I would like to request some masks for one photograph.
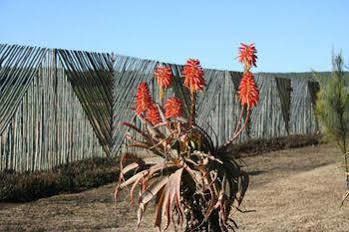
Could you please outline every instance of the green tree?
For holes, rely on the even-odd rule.
[[[341,53],[337,55],[333,55],[332,61],[333,69],[330,77],[320,77],[315,74],[315,78],[320,82],[320,90],[317,95],[317,99],[315,109],[316,115],[319,122],[321,132],[326,140],[331,141],[335,141],[343,153],[345,165],[347,188],[349,188],[348,154],[349,126],[349,78],[343,70],[344,62]],[[342,204],[349,195],[349,190],[343,198]]]

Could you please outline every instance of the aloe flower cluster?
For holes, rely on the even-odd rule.
[[[256,66],[256,61],[257,57],[256,55],[257,51],[255,48],[254,44],[247,45],[242,43],[240,48],[239,61],[244,64],[244,70],[239,89],[239,96],[241,103],[242,107],[243,106],[247,105],[248,110],[249,109],[255,106],[257,103],[259,99],[259,91],[257,86],[255,82],[253,74],[249,71],[252,66]]]
[[[136,98],[135,96],[136,108],[136,114],[139,115],[140,115],[148,110],[149,106],[152,102],[152,98],[151,98],[147,84],[145,82],[141,82],[137,89]]]
[[[189,126],[195,124],[195,106],[196,102],[195,93],[198,91],[203,91],[205,85],[204,74],[201,66],[200,65],[200,61],[197,59],[189,59],[186,63],[183,70],[184,84],[184,86],[188,88],[190,90],[191,102],[190,111]]]
[[[170,87],[172,77],[173,77],[171,70],[171,68],[167,66],[157,66],[154,72],[160,91],[159,95],[161,101],[163,98],[165,88],[166,89]]]
[[[248,71],[249,72],[247,72],[243,74],[243,78],[241,79],[241,83],[239,89],[239,98],[241,102],[242,106],[247,105],[247,108],[250,109],[256,105],[259,99],[259,92],[255,82],[254,77],[252,73]]]
[[[184,86],[188,88],[192,94],[198,91],[203,91],[205,85],[204,74],[201,66],[200,65],[200,61],[197,59],[189,59],[186,63],[183,70],[184,82]]]
[[[184,66],[182,73],[183,86],[188,89],[191,98],[190,107],[190,114],[188,118],[183,117],[183,106],[181,100],[174,96],[164,99],[165,91],[170,88],[173,75],[170,68],[165,66],[158,66],[154,71],[154,76],[159,87],[159,103],[151,98],[147,84],[142,81],[138,87],[135,98],[135,114],[143,124],[142,129],[128,122],[123,124],[136,132],[137,136],[126,133],[125,138],[130,141],[128,147],[144,149],[161,158],[161,162],[156,162],[152,159],[142,159],[135,153],[128,152],[122,155],[120,162],[120,172],[119,181],[115,190],[115,198],[121,189],[130,187],[130,197],[132,203],[134,194],[138,190],[138,207],[137,216],[139,225],[149,202],[153,200],[155,204],[155,225],[160,231],[168,229],[172,223],[176,231],[182,229],[186,231],[224,231],[233,230],[236,225],[235,221],[230,218],[230,213],[233,208],[238,209],[245,195],[249,182],[248,176],[224,147],[226,144],[219,146],[214,143],[206,131],[195,123],[195,116],[196,94],[203,91],[205,87],[204,73],[198,59],[189,59]],[[249,45],[241,44],[239,59],[245,66],[239,89],[239,99],[241,106],[241,114],[230,142],[236,139],[245,127],[251,108],[257,105],[259,99],[257,87],[250,69],[252,66],[256,66],[256,50],[253,44]],[[244,119],[242,112],[248,112]]]
[[[249,45],[242,43],[239,49],[240,51],[239,58],[239,62],[244,64],[249,67],[253,66],[258,67],[256,66],[256,62],[257,56],[256,55],[257,51],[254,45],[255,44],[249,44]]]
[[[168,118],[175,118],[181,116],[183,111],[181,102],[179,98],[175,97],[172,97],[168,99],[165,104],[165,117]]]
[[[158,109],[156,105],[157,104],[151,103],[148,107],[147,113],[146,115],[146,119],[153,125],[155,125],[159,123],[160,119],[160,117]]]

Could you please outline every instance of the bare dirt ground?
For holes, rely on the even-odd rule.
[[[343,171],[340,167],[340,156],[338,150],[332,145],[322,145],[295,149],[278,151],[264,154],[254,157],[247,157],[243,159],[250,174],[251,184],[241,208],[253,212],[245,213],[235,212],[231,215],[239,225],[238,231],[314,231],[318,232],[323,231],[349,231],[349,201],[339,210],[339,205],[345,190]],[[153,226],[153,208],[149,207],[140,228],[136,229],[136,210],[130,206],[127,191],[121,194],[115,206],[113,198],[114,183],[99,188],[76,194],[64,194],[24,204],[0,204],[0,231],[102,231],[106,232],[151,231],[157,231]]]

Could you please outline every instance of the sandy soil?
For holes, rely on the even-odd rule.
[[[252,212],[246,213],[235,212],[232,216],[239,225],[239,231],[335,231],[349,231],[349,201],[339,210],[339,204],[345,191],[343,171],[340,167],[340,157],[336,147],[329,145],[322,145],[268,153],[255,157],[245,157],[244,161],[250,174],[251,184],[241,208]],[[114,183],[102,187],[77,194],[66,194],[52,197],[25,204],[0,204],[0,231],[104,231],[117,232],[140,231],[156,231],[153,225],[153,208],[149,207],[140,229],[135,228],[136,218],[135,208],[131,207],[126,191],[122,193],[115,205],[113,198]]]

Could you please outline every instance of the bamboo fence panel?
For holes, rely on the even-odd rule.
[[[260,89],[260,103],[253,110],[251,114],[251,138],[270,138],[283,136],[287,135],[286,124],[282,112],[281,101],[279,95],[275,78],[271,77],[267,77],[262,74],[256,76],[256,82]]]
[[[107,155],[110,155],[112,142],[112,137],[111,133],[112,129],[112,91],[113,83],[112,72],[113,74],[111,59],[110,55],[101,53],[92,53],[76,51],[58,50],[58,53],[64,67],[67,71],[68,77],[73,89],[85,111],[102,146]]]
[[[292,80],[291,85],[292,90],[291,97],[291,106],[290,113],[291,111],[290,120],[290,134],[312,134],[317,133],[318,129],[315,118],[312,100],[308,85],[309,81],[302,80]]]
[[[0,98],[0,135],[13,116],[22,98],[33,78],[35,74],[36,69],[45,55],[46,49],[28,47],[13,45],[3,45],[0,50]]]
[[[280,78],[275,77],[275,80],[277,88],[279,95],[281,106],[281,110],[283,118],[285,125],[286,134],[289,135],[290,133],[289,127],[290,117],[291,96],[291,81],[290,79]]]
[[[21,102],[16,112],[0,137],[1,145],[1,157],[0,161],[1,169],[13,169],[21,172],[29,170],[32,171],[50,169],[58,165],[95,156],[103,156],[104,153],[87,117],[69,82],[65,71],[61,63],[57,58],[56,50],[51,50],[47,52],[41,65],[37,70],[36,74],[23,97]]]

